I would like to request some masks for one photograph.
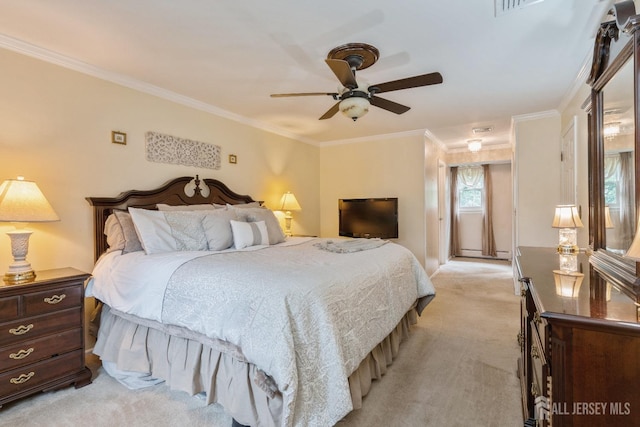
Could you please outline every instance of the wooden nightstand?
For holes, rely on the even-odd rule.
[[[78,388],[91,383],[91,372],[85,365],[84,340],[84,283],[90,275],[72,268],[38,271],[33,282],[16,285],[6,285],[0,281],[0,407],[6,403],[40,391],[47,391],[74,384]]]

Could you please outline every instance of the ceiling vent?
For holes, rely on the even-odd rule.
[[[480,135],[492,132],[493,128],[492,126],[488,126],[486,127],[478,127],[472,128],[472,131],[474,135]]]
[[[545,0],[495,0],[495,16],[497,17],[502,16],[509,13],[543,1]]]

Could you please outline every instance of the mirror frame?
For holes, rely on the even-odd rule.
[[[604,191],[604,139],[603,135],[604,117],[604,101],[603,90],[606,85],[629,60],[633,61],[634,131],[635,199],[637,225],[640,209],[640,169],[639,165],[640,133],[638,126],[640,122],[639,90],[640,86],[640,31],[636,31],[640,26],[640,15],[636,15],[634,1],[628,0],[614,5],[611,12],[616,20],[602,23],[595,40],[591,72],[587,82],[591,87],[591,95],[586,109],[588,117],[589,205],[589,241],[593,252],[590,257],[590,262],[605,279],[615,285],[636,301],[640,301],[640,264],[630,259],[606,250],[606,237]],[[621,31],[631,38],[609,64],[611,42],[618,39]]]

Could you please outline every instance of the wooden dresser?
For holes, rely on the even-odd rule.
[[[78,388],[91,383],[91,372],[85,365],[84,340],[84,282],[90,275],[71,268],[38,271],[35,281],[25,284],[7,286],[0,283],[0,407],[6,403],[40,391],[47,391],[73,384]]]
[[[594,270],[585,254],[579,254],[577,258],[578,269],[585,275],[576,297],[559,295],[553,270],[559,270],[559,255],[554,248],[521,247],[518,252],[516,262],[521,288],[521,331],[518,337],[522,351],[518,363],[521,386],[525,426],[640,426],[640,326],[638,308],[634,300],[607,282]]]

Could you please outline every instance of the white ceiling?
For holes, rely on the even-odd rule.
[[[315,1],[293,0],[55,0],[0,0],[0,46],[15,50],[166,97],[313,144],[334,143],[379,135],[429,132],[450,148],[464,147],[473,126],[494,126],[491,136],[482,136],[484,145],[508,143],[511,117],[559,108],[590,58],[595,31],[613,0],[394,0],[331,0]],[[340,83],[323,60],[333,47],[352,42],[369,43],[380,50],[380,61],[357,74],[358,79],[372,84],[438,71],[443,75],[443,84],[386,93],[379,96],[412,107],[406,114],[398,115],[373,107],[367,115],[355,122],[339,114],[323,122],[317,119],[336,102],[329,96],[283,98],[270,98],[271,93],[308,92],[336,92]],[[509,4],[523,2],[531,5],[497,16],[494,2]]]

